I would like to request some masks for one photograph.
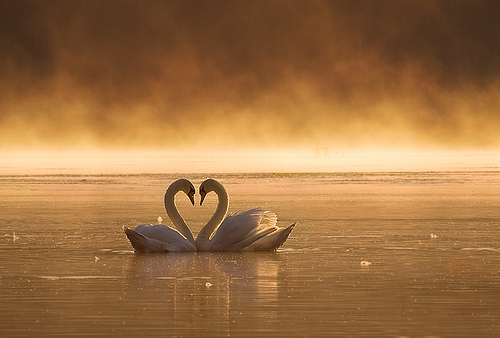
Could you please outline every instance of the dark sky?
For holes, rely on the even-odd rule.
[[[409,146],[459,148],[500,147],[500,1],[385,1],[381,0],[333,1],[55,1],[0,0],[0,148],[52,146],[76,147],[87,146],[141,148],[211,147],[240,146],[249,147],[368,146]]]

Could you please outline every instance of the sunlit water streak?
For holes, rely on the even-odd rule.
[[[220,180],[229,191],[231,211],[261,206],[277,213],[281,227],[297,220],[298,225],[284,246],[275,253],[228,253],[134,254],[120,227],[156,221],[159,215],[169,224],[162,205],[164,190],[178,175],[0,175],[0,334],[5,335],[46,334],[99,334],[204,336],[225,335],[358,335],[456,335],[471,336],[500,334],[500,254],[500,172],[493,170],[444,172],[363,172],[307,174],[222,174],[211,176]],[[177,205],[196,234],[215,209],[216,198],[208,195],[205,207],[192,206],[184,196],[178,195]],[[201,174],[186,175],[197,187],[205,177]]]

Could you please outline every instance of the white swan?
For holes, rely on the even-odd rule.
[[[183,191],[189,198],[194,206],[194,197],[195,189],[191,182],[185,179],[179,179],[171,184],[167,190],[164,197],[165,208],[168,216],[174,225],[179,231],[167,226],[161,224],[157,225],[143,224],[132,230],[124,226],[125,233],[132,245],[137,252],[188,252],[197,251],[195,240],[189,228],[175,206],[174,198],[178,192]]]
[[[215,212],[210,220],[197,236],[196,245],[199,251],[256,251],[275,250],[285,242],[295,225],[295,223],[285,228],[276,227],[277,217],[274,213],[257,208],[246,211],[241,211],[230,215],[225,218],[228,210],[228,195],[222,184],[212,179],[207,179],[201,185],[199,190],[201,197],[200,205],[202,205],[206,195],[212,191],[217,194],[219,201]]]

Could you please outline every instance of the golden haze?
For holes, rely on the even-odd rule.
[[[0,149],[7,151],[136,151],[183,152],[187,157],[199,154],[230,153],[262,152],[310,154],[321,147],[335,153],[372,150],[395,151],[496,151],[500,145],[499,92],[500,87],[499,32],[496,16],[497,2],[431,1],[406,1],[395,6],[389,1],[366,1],[266,2],[238,1],[201,2],[197,1],[143,3],[135,1],[106,2],[104,1],[1,2],[1,11],[10,14],[0,29]]]

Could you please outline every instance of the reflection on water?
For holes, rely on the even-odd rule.
[[[246,335],[359,335],[366,334],[390,336],[459,335],[472,336],[500,334],[500,307],[497,302],[500,289],[500,202],[498,172],[285,174],[251,175],[218,175],[218,179],[225,183],[230,195],[230,211],[260,206],[275,211],[282,226],[298,220],[298,225],[284,246],[277,253],[218,253],[134,254],[121,229],[123,225],[132,226],[164,217],[162,197],[166,187],[176,177],[172,175],[94,176],[0,176],[0,333],[4,335],[31,334],[54,335],[85,334],[207,336]],[[179,208],[196,234],[215,208],[216,200],[207,198],[207,207],[191,206],[187,199],[178,198]],[[204,176],[188,177],[198,186]]]
[[[279,285],[278,272],[280,263],[279,254],[269,253],[259,253],[251,255],[240,253],[201,253],[196,254],[150,255],[136,255],[129,260],[127,272],[130,285],[145,304],[163,303],[165,325],[170,328],[171,333],[183,335],[195,335],[201,332],[209,332],[226,335],[230,333],[233,323],[243,321],[248,325],[252,323],[267,322],[272,318],[278,318],[278,309],[271,304],[277,304]],[[253,330],[250,325],[247,330]]]

